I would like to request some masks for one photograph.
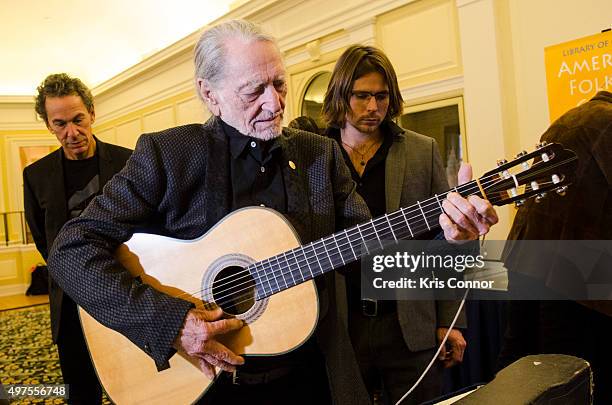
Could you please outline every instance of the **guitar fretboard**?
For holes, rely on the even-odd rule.
[[[248,270],[256,281],[256,295],[259,300],[314,278],[325,273],[358,260],[362,257],[399,241],[412,239],[428,231],[439,228],[439,215],[443,212],[442,203],[448,193],[444,193],[393,212],[352,227],[249,266]],[[464,196],[472,194],[480,195],[479,188],[474,180],[452,190]]]

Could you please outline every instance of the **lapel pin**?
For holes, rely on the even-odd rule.
[[[289,161],[289,167],[294,170],[296,169],[296,166],[294,162],[293,161]]]

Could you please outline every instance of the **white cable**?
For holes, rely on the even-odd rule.
[[[438,348],[438,349],[427,367],[424,371],[419,378],[409,390],[399,399],[395,405],[398,405],[410,395],[418,385],[428,372],[434,363],[437,359],[440,352],[442,348],[445,344],[449,335],[453,328],[460,314],[464,304],[466,300],[467,295],[470,289],[468,288],[465,292],[456,314],[443,339]]]

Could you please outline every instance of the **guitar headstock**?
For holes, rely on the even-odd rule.
[[[495,205],[505,205],[513,202],[518,206],[522,205],[527,199],[535,197],[537,202],[544,198],[548,192],[554,191],[563,196],[573,178],[579,160],[573,151],[566,149],[560,144],[543,142],[537,145],[535,150],[531,153],[521,152],[512,161],[500,160],[497,168],[486,173],[478,180],[482,189],[491,203]]]

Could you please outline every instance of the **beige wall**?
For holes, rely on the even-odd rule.
[[[143,133],[159,131],[167,128],[190,123],[201,123],[210,115],[203,107],[200,101],[195,95],[193,91],[187,91],[167,98],[156,103],[135,110],[111,120],[102,120],[95,128],[96,134],[104,141],[121,145],[133,149],[139,136]]]
[[[548,114],[543,57],[544,47],[598,32],[612,22],[612,11],[608,0],[573,1],[569,0],[351,0],[322,0],[298,1],[253,0],[238,7],[221,19],[246,18],[262,24],[265,29],[278,38],[289,72],[289,94],[285,118],[286,123],[299,114],[299,101],[310,78],[321,69],[330,69],[338,55],[351,43],[376,44],[387,52],[397,69],[403,95],[409,105],[456,96],[464,98],[467,153],[477,175],[491,168],[497,158],[514,156],[521,148],[530,149],[548,124]],[[203,122],[208,115],[193,91],[192,49],[199,34],[194,33],[95,88],[97,120],[94,130],[102,140],[133,147],[140,134],[190,122]],[[15,172],[13,151],[16,144],[54,141],[34,114],[31,99],[0,97],[0,192],[0,211],[21,208],[19,175]],[[39,259],[35,255],[12,251],[14,256],[18,271],[17,276],[5,269],[10,258],[0,256],[0,291],[26,283],[26,270]],[[492,233],[490,239],[504,238],[511,223],[513,208],[499,209],[502,222]]]
[[[22,211],[22,181],[20,167],[19,147],[35,145],[57,145],[56,138],[49,134],[42,122],[38,120],[34,112],[32,97],[0,97],[0,159],[2,163],[0,169],[0,212],[15,211]],[[30,282],[30,269],[38,263],[43,262],[42,258],[33,245],[24,245],[16,244],[8,247],[4,246],[5,234],[4,229],[0,229],[0,296],[4,295],[23,294]],[[10,239],[15,240],[21,236],[21,223],[15,216],[8,229]]]
[[[186,41],[183,46],[169,56],[162,53],[132,68],[98,87],[94,91],[96,99],[97,124],[95,128],[102,140],[133,148],[140,134],[162,130],[171,127],[196,122],[203,122],[209,115],[198,99],[193,84],[192,41]]]
[[[610,28],[612,23],[612,5],[609,0],[584,0],[580,1],[558,0],[506,0],[508,5],[508,14],[510,21],[510,31],[503,33],[511,38],[517,105],[517,131],[522,149],[532,147],[550,124],[546,88],[543,49],[548,46],[595,34],[606,28]]]
[[[10,140],[22,139],[26,140],[33,136],[40,136],[48,133],[45,128],[44,124],[38,120],[34,112],[32,97],[4,97],[0,96],[0,159],[2,163],[0,170],[0,212],[3,212],[20,209],[17,201],[13,201],[11,197],[11,190],[9,183],[13,183],[14,167],[12,163],[16,162],[19,158],[11,155]]]
[[[22,246],[3,248],[0,249],[0,296],[24,294],[31,279],[31,274],[30,270],[38,263],[44,263],[43,259],[32,244],[27,246]]]

